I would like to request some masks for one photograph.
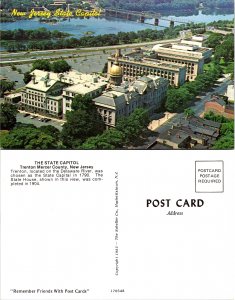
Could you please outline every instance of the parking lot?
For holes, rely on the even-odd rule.
[[[32,124],[38,127],[49,125],[51,125],[55,127],[61,131],[64,123],[65,122],[61,120],[51,119],[44,116],[42,116],[35,114],[30,114],[26,112],[22,112],[22,111],[18,113],[16,119],[17,117],[17,122],[20,122],[26,124]]]

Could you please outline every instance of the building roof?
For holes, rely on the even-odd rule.
[[[49,91],[52,86],[59,82],[67,87],[63,90],[70,91],[76,93],[85,94],[96,90],[107,85],[107,79],[98,75],[94,74],[87,74],[81,73],[75,70],[69,71],[70,72],[59,73],[49,72],[41,70],[36,69],[30,73],[35,76],[35,81],[33,78],[26,86],[26,88],[35,89],[40,91],[45,92]]]
[[[186,59],[201,58],[212,54],[212,48],[200,47],[195,43],[195,45],[190,45],[186,44],[184,45],[180,43],[168,43],[170,44],[156,45],[152,48],[159,55],[163,55],[167,54],[169,56],[173,56],[177,55],[177,57],[181,57]]]
[[[164,50],[179,50],[183,52],[187,52],[189,51],[188,49],[184,49],[184,47],[189,47],[189,45],[188,44],[176,43],[168,43],[170,44],[157,45],[161,47],[157,47],[155,51]],[[195,47],[190,50],[192,52],[205,52],[209,50],[211,50],[211,48],[202,47],[198,47],[196,44]],[[193,46],[192,44],[191,48]],[[179,48],[183,47],[182,48],[182,49]],[[154,49],[155,45],[153,48]]]
[[[141,66],[143,65],[152,67],[157,68],[169,70],[178,71],[181,69],[186,69],[186,66],[182,65],[183,64],[169,62],[165,61],[158,60],[157,58],[145,56],[144,53],[138,53],[137,56],[132,53],[131,54],[127,54],[124,56],[118,59],[119,62],[124,63],[134,63],[135,65],[137,64]],[[109,57],[109,60],[114,60],[114,57]],[[132,56],[130,60],[130,55],[133,54],[133,58]]]
[[[172,142],[178,145],[179,145],[183,142],[189,138],[190,138],[190,135],[186,132],[185,131],[178,128],[174,128],[172,129],[166,130],[165,132],[161,133],[157,139],[157,140],[161,139],[163,140],[167,140]]]
[[[102,106],[104,106],[111,107],[115,109],[119,108],[119,107],[124,105],[126,102],[125,94],[113,91],[108,91],[110,92],[106,92],[100,96],[92,100],[96,103],[94,104],[102,104]]]
[[[21,93],[12,93],[10,94],[5,94],[4,96],[5,98],[9,98],[12,99],[17,97],[21,97]]]
[[[116,107],[114,108],[121,106],[125,104],[129,104],[132,100],[135,100],[137,96],[142,94],[149,88],[153,88],[157,89],[160,84],[168,84],[167,79],[162,78],[158,76],[148,75],[150,76],[145,76],[141,77],[133,82],[125,82],[120,86],[112,86],[110,90],[106,91],[100,96],[92,100],[97,104],[99,104],[105,106],[112,107]]]
[[[218,137],[219,135],[219,134],[215,129],[211,128],[207,128],[199,126],[194,126],[190,124],[189,123],[189,127],[191,131],[195,134],[205,135],[211,137]]]
[[[192,36],[192,40],[199,41],[205,41],[207,38],[208,40],[208,37],[210,36],[201,34],[197,34]]]
[[[195,150],[205,150],[209,148],[209,145],[205,145],[199,144],[198,143],[194,145],[192,149]]]
[[[188,122],[191,124],[194,124],[200,126],[200,125],[203,126],[208,126],[219,129],[221,127],[221,123],[219,122],[217,122],[209,120],[194,116],[192,116],[188,118]]]
[[[26,88],[38,90],[42,92],[46,92],[50,90],[59,80],[49,79],[45,78],[47,77],[43,77],[39,78],[37,76],[35,80],[32,79],[26,86]]]
[[[67,91],[72,92],[76,94],[85,94],[89,93],[93,91],[95,91],[100,88],[105,87],[107,84],[107,82],[105,82],[101,81],[103,82],[92,83],[94,82],[89,82],[77,84],[69,86],[65,88],[64,87],[64,91]]]
[[[63,99],[62,95],[57,96],[49,95],[48,96],[49,101],[50,100],[59,101]]]
[[[89,82],[93,82],[95,83],[101,81],[107,81],[107,79],[99,75],[95,74],[88,74],[79,72],[75,70],[67,71],[69,72],[59,73],[49,72],[36,69],[30,73],[35,75],[36,77],[41,78],[48,76],[50,77],[48,78],[58,81],[60,81],[69,85],[79,84]]]

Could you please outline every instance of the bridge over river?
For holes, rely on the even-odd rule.
[[[194,22],[189,22],[182,19],[182,20],[177,18],[177,19],[162,17],[160,13],[147,12],[129,11],[124,10],[120,9],[106,9],[105,8],[104,13],[106,16],[110,16],[118,18],[126,19],[132,21],[139,21],[139,22],[155,26],[159,26],[166,27],[166,26],[159,25],[161,20],[169,21],[169,26],[173,28],[175,23],[187,24],[191,24]],[[145,23],[146,19],[154,19],[154,23]]]

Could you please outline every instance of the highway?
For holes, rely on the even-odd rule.
[[[144,46],[174,42],[180,41],[180,39],[179,38],[175,39],[161,40],[156,41],[140,43],[128,44],[108,46],[95,47],[79,48],[65,49],[49,50],[35,51],[25,52],[25,51],[14,53],[0,53],[1,59],[1,64],[8,64],[17,63],[27,63],[37,59],[56,59],[61,57],[66,58],[71,55],[74,57],[84,53],[91,52],[106,50],[115,49],[131,48]]]

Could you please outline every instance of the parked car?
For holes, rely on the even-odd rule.
[[[26,117],[30,115],[29,113],[26,113],[22,115],[24,116],[22,117]]]

